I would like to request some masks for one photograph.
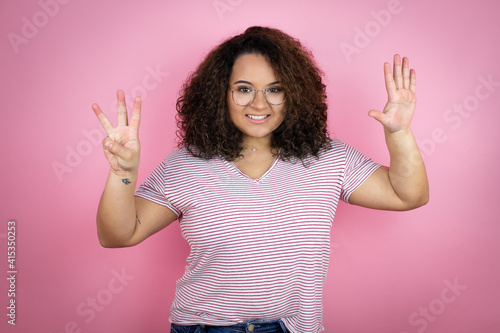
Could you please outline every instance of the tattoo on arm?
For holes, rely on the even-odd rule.
[[[142,224],[137,215],[136,216],[137,220],[139,224]]]
[[[132,184],[131,183],[131,181],[127,178],[123,179],[122,178],[122,182],[126,185]]]

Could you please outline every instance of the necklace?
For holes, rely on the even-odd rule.
[[[259,151],[263,151],[261,150],[268,149],[264,146],[259,146],[251,148],[246,148],[250,151],[254,152]]]

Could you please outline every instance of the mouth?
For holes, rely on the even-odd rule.
[[[270,116],[271,115],[252,115],[248,114],[245,116],[253,120],[263,120]]]

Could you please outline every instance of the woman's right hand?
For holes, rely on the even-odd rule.
[[[140,122],[141,106],[141,97],[135,98],[130,120],[128,120],[124,91],[118,89],[117,96],[117,102],[118,124],[115,128],[110,121],[102,111],[98,104],[93,104],[92,108],[102,126],[106,131],[108,135],[103,141],[104,154],[110,165],[112,171],[117,175],[121,176],[125,174],[137,172],[139,167],[140,153],[140,145],[138,135]]]

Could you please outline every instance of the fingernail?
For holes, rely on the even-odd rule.
[[[109,142],[106,143],[105,146],[108,150],[112,148],[113,144],[110,140]]]

